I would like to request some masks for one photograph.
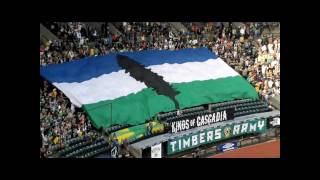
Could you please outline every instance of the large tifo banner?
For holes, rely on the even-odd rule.
[[[168,155],[173,154],[180,152],[197,147],[201,145],[215,142],[241,135],[252,133],[262,133],[266,131],[266,119],[255,119],[242,123],[227,125],[223,127],[214,128],[210,128],[203,131],[199,131],[195,133],[180,137],[170,141],[168,141],[167,146],[167,153]]]
[[[226,121],[234,119],[234,114],[235,108],[229,108],[229,109],[218,111],[213,112],[205,114],[199,115],[190,116],[188,117],[172,121],[168,121],[169,124],[171,129],[171,133],[176,133],[182,131],[183,131],[194,128],[203,126],[208,125],[219,122]]]
[[[176,51],[162,50],[151,50],[147,51],[115,53],[102,56],[92,57],[61,64],[50,65],[40,68],[40,74],[65,94],[73,104],[84,109],[95,127],[109,127],[115,124],[124,124],[137,125],[143,123],[160,112],[165,112],[197,106],[204,104],[221,102],[247,98],[254,99],[258,98],[256,91],[250,84],[220,58],[205,48],[197,49],[185,49]]]

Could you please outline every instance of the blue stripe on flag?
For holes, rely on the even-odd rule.
[[[70,62],[61,64],[48,65],[47,67],[40,67],[40,75],[52,83],[56,82],[58,83],[65,82],[69,83],[76,82],[82,82],[102,75],[107,74],[121,70],[117,63],[116,56],[117,54],[121,54],[127,56],[144,65],[147,66],[169,63],[170,64],[177,63],[179,64],[187,62],[201,62],[205,61],[209,59],[215,59],[218,57],[216,55],[205,48],[200,48],[196,49],[185,49],[177,51],[161,50],[163,51],[155,50],[144,51],[134,52],[130,52],[114,53],[103,56],[84,58],[83,60]]]

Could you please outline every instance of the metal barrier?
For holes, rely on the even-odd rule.
[[[252,145],[268,141],[279,137],[280,133],[280,128],[269,128],[266,133],[261,134],[257,136],[251,137],[246,139],[240,140],[240,144],[239,148],[246,146]],[[244,142],[246,143],[243,143]]]
[[[253,136],[246,138],[237,139],[229,140],[235,142],[236,140],[237,144],[238,148],[239,148],[256,144],[262,143],[273,139],[277,139],[280,138],[280,127],[275,127],[267,130],[267,132],[254,136]],[[218,154],[223,152],[218,150],[219,145],[226,143],[224,142],[225,143],[220,143],[209,148],[198,152],[193,153],[191,154],[197,154],[192,156],[194,157],[201,157],[203,158]],[[188,157],[191,155],[185,155],[181,157]]]

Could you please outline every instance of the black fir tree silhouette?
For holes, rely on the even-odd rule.
[[[180,94],[180,92],[171,87],[171,85],[167,82],[163,80],[163,77],[153,72],[149,69],[145,68],[144,65],[143,65],[132,59],[126,56],[122,55],[117,55],[117,62],[119,66],[123,69],[125,69],[126,74],[127,73],[129,72],[130,76],[137,80],[138,81],[145,83],[147,87],[152,88],[159,95],[163,95],[168,97],[174,102],[176,109],[179,109],[179,104],[175,97],[176,95]]]

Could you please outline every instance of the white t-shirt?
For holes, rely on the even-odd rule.
[[[73,51],[69,51],[69,55],[71,59],[73,59],[74,55]]]
[[[225,32],[223,31],[222,33],[222,37],[225,38]]]
[[[275,39],[273,43],[275,44],[273,45],[277,45],[278,43],[277,39]]]
[[[271,63],[271,66],[274,67],[278,64],[278,61],[277,60],[273,60]]]
[[[169,34],[169,38],[173,38],[173,34],[170,30]]]
[[[242,35],[246,34],[245,33],[245,29],[243,28],[241,28],[240,33]]]
[[[260,39],[257,39],[257,42],[260,43],[262,42],[262,39],[258,38]]]
[[[272,80],[269,80],[268,83],[269,88],[272,88],[273,82]]]
[[[84,40],[83,36],[80,40],[79,45],[83,45],[84,44]]]
[[[233,53],[234,59],[237,55],[237,51],[234,51]]]
[[[235,36],[236,32],[236,29],[234,29],[236,28],[232,29],[232,34],[234,34]]]
[[[267,47],[265,45],[261,47],[262,52],[263,51],[266,51],[267,49]]]
[[[280,53],[276,53],[276,59],[279,60],[280,60]]]
[[[249,60],[246,60],[245,63],[246,66],[249,66]]]
[[[75,107],[72,103],[71,105],[71,109],[70,107],[72,113],[76,112],[75,111]]]
[[[269,53],[273,54],[273,50],[274,52],[273,48],[273,44],[268,44],[268,49]]]
[[[42,133],[43,139],[43,144],[46,145],[48,144],[48,139],[46,135],[45,137]]]
[[[198,43],[197,39],[194,39],[193,41],[193,45],[197,44]]]
[[[76,32],[77,38],[80,39],[81,37],[81,33],[80,32]]]
[[[266,72],[266,70],[267,66],[265,65],[263,65],[261,66],[262,74],[265,74]]]

